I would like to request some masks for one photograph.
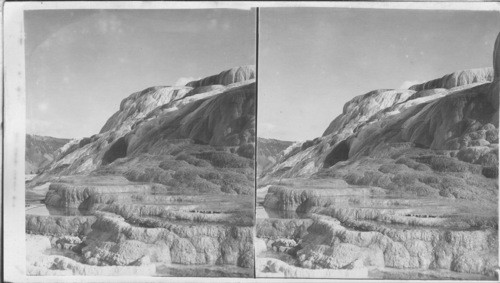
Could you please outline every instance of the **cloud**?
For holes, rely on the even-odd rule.
[[[182,77],[178,79],[177,80],[174,84],[174,86],[184,86],[188,83],[195,80],[198,80],[192,77]]]
[[[416,84],[424,83],[421,81],[416,80],[412,81],[408,80],[406,81],[405,81],[400,85],[399,89],[407,89],[412,86]]]

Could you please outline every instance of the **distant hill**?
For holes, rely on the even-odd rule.
[[[38,170],[47,165],[54,160],[56,151],[68,142],[70,141],[70,139],[54,138],[55,137],[42,136],[27,134],[26,137],[26,152],[25,159],[26,163],[25,170],[25,174],[35,174]]]
[[[290,141],[285,141],[274,139],[258,138],[257,141],[258,144],[257,149],[257,170],[259,175],[264,171],[274,165],[279,156],[281,156],[283,151],[294,143]]]

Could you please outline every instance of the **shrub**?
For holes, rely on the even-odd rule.
[[[238,168],[251,167],[251,160],[239,156],[228,152],[222,152],[216,151],[218,152],[206,152],[200,153],[195,156],[198,158],[209,161],[213,166],[221,168]]]
[[[428,165],[434,170],[440,172],[466,172],[479,173],[481,169],[476,165],[472,165],[449,157],[443,156],[424,156],[415,158],[417,161]]]
[[[172,178],[171,173],[163,170],[157,167],[149,167],[145,168],[133,168],[129,170],[124,173],[124,177],[130,181],[139,182],[154,182],[158,183],[167,184]]]
[[[221,190],[219,186],[211,182],[204,179],[198,178],[196,178],[192,185],[193,188],[202,193],[207,193],[218,192]]]
[[[250,192],[252,188],[248,186],[246,186],[236,183],[230,183],[222,185],[220,190],[223,192],[228,193],[234,193],[243,195],[247,195],[251,193]]]
[[[249,144],[245,144],[239,147],[236,152],[238,155],[243,157],[252,159],[254,156],[255,149],[254,144],[248,143]]]
[[[214,182],[221,185],[221,191],[228,193],[244,194],[246,195],[250,193],[253,189],[253,183],[247,179],[245,175],[240,174],[232,172],[226,172],[222,174],[222,178]]]
[[[400,158],[396,160],[396,164],[403,164],[410,168],[415,169],[419,164],[419,163],[412,159],[407,157],[400,157]]]
[[[178,160],[185,161],[190,164],[192,164],[198,159],[190,155],[186,154],[185,152],[180,152],[175,158],[175,160]]]
[[[421,197],[430,196],[437,196],[439,195],[439,191],[436,189],[431,187],[424,184],[414,184],[416,185],[407,186],[405,189],[406,191]]]
[[[482,170],[482,175],[486,176],[485,177],[494,179],[498,178],[498,166],[492,166],[490,167],[484,167]]]
[[[189,167],[189,164],[186,162],[182,160],[164,160],[166,161],[162,161],[159,165],[160,168],[164,170],[176,170],[179,168],[185,167]]]
[[[219,180],[222,179],[222,175],[218,172],[204,172],[198,176],[202,177],[201,178],[211,181],[215,180]]]
[[[372,186],[387,186],[390,181],[391,180],[387,176],[382,173],[375,171],[369,170],[371,171],[365,171],[364,174],[363,178],[359,181],[361,185]]]
[[[458,138],[453,138],[455,139],[448,140],[445,144],[445,148],[449,150],[457,150],[461,148],[462,146]]]
[[[413,172],[402,172],[397,174],[391,179],[392,181],[392,183],[400,187],[404,187],[404,186],[416,184],[418,182],[418,175]]]
[[[475,140],[484,139],[485,137],[485,135],[486,131],[484,130],[481,130],[477,131],[471,132],[467,134],[471,139],[471,140]]]
[[[210,163],[209,162],[205,160],[200,160],[198,158],[194,165],[198,167],[206,168],[211,167],[212,167]]]
[[[417,177],[419,181],[425,184],[439,184],[440,182],[440,178],[434,175],[424,175]]]
[[[497,166],[499,162],[498,163],[498,158],[496,154],[491,152],[481,156],[475,163],[480,165],[489,167],[493,166]]]
[[[488,142],[493,143],[498,143],[499,139],[499,133],[498,129],[489,129],[491,130],[487,130],[485,134],[485,138]]]
[[[493,124],[489,123],[486,124],[481,127],[482,130],[487,130],[485,131],[492,130],[496,129],[496,128]]]
[[[470,188],[470,187],[462,178],[458,178],[450,176],[446,176],[441,179],[440,186],[440,195],[447,197],[453,197],[463,199],[475,199],[474,192]]]
[[[185,153],[181,153],[176,156],[175,160],[184,161],[189,164],[193,165],[197,167],[211,167],[210,163],[204,160],[201,160],[197,158],[192,155]]]
[[[193,170],[186,168],[181,168],[175,172],[172,176],[175,180],[182,184],[189,185],[190,185],[195,181],[198,176],[197,172]]]
[[[226,138],[225,144],[229,146],[238,146],[240,143],[240,139],[238,135],[237,134],[233,134],[227,137]]]
[[[487,147],[482,146],[484,147],[473,147],[463,148],[459,151],[458,152],[456,156],[459,160],[470,163],[475,163],[483,154],[487,153],[490,149]]]
[[[378,170],[379,171],[383,173],[389,173],[396,174],[397,172],[404,171],[406,167],[401,164],[384,164],[380,166]]]
[[[365,176],[358,172],[349,172],[346,176],[345,174],[344,180],[349,184],[357,185],[360,184],[360,180]]]
[[[432,171],[430,167],[424,164],[419,164],[414,168],[413,168],[414,170],[421,171]]]

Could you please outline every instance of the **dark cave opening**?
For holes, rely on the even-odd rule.
[[[108,151],[106,151],[104,155],[102,160],[102,164],[105,165],[112,163],[114,161],[119,158],[126,157],[127,153],[127,149],[128,145],[124,137],[121,137],[110,147]]]
[[[323,168],[328,168],[332,166],[341,161],[344,161],[348,159],[349,152],[350,148],[349,144],[347,140],[343,140],[335,147],[333,149],[326,157],[324,161]]]

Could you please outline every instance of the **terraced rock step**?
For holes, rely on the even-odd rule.
[[[44,235],[48,237],[50,245],[40,256],[43,266],[30,262],[28,270],[31,275],[92,274],[115,274],[124,268],[126,274],[151,275],[165,276],[174,274],[180,276],[197,274],[211,276],[252,276],[253,258],[253,196],[247,195],[242,196],[226,194],[189,194],[158,183],[132,182],[121,176],[65,176],[51,182],[43,204],[36,204],[32,207],[27,208],[26,221],[27,234]],[[75,241],[65,242],[68,236],[75,237]]]
[[[134,276],[153,275],[157,272],[154,264],[143,262],[128,266],[101,266],[83,264],[67,256],[67,253],[59,252],[54,252],[50,239],[46,236],[26,234],[26,246],[30,253],[26,257],[28,269],[27,270],[27,275],[36,276],[61,276],[82,275],[107,276],[119,274],[125,276]]]
[[[132,217],[127,220],[120,216],[113,213],[95,211],[93,216],[84,217],[78,216],[45,216],[27,215],[27,234],[42,234],[47,236],[29,236],[27,240],[29,244],[41,238],[48,243],[39,257],[43,263],[30,265],[29,274],[34,275],[57,275],[66,274],[82,275],[89,274],[110,275],[121,270],[119,267],[124,267],[132,275],[136,273],[140,275],[161,275],[165,272],[164,268],[156,272],[156,266],[165,264],[200,265],[218,266],[223,265],[234,266],[238,271],[232,275],[240,274],[242,269],[248,271],[253,265],[252,227],[239,227],[227,225],[216,221],[212,224],[202,221],[185,221],[181,224],[179,220],[170,222],[163,219],[148,222],[148,217]],[[137,265],[144,266],[143,268],[128,267]],[[109,266],[109,268],[98,268],[98,266]],[[147,221],[147,225],[137,225],[138,222],[143,224]],[[221,274],[220,270],[212,274]],[[198,273],[203,274],[203,267]],[[250,272],[242,272],[248,276]],[[206,267],[208,274],[211,269]],[[232,272],[226,275],[231,276]]]
[[[262,276],[297,276],[301,277],[344,276],[334,278],[392,278],[393,274],[405,274],[396,272],[372,273],[372,270],[393,269],[410,269],[411,278],[433,278],[440,269],[448,272],[440,278],[455,278],[459,273],[476,274],[476,278],[493,278],[498,261],[497,210],[496,206],[442,198],[413,197],[393,195],[380,188],[348,186],[339,181],[315,179],[307,186],[301,178],[295,184],[291,178],[281,184],[268,186],[263,206],[278,211],[301,212],[305,219],[284,219],[277,214],[272,218],[257,218],[257,240],[262,248],[257,249],[258,269]]]
[[[44,252],[47,256],[41,256],[44,265],[39,268],[32,268],[28,271],[33,275],[88,274],[112,274],[120,271],[123,266],[129,274],[158,275],[180,274],[184,271],[192,271],[196,274],[212,276],[249,276],[254,274],[249,271],[253,265],[253,218],[251,214],[253,197],[249,196],[223,195],[195,195],[175,194],[169,188],[159,184],[131,182],[120,176],[110,177],[89,176],[85,178],[75,176],[63,178],[50,184],[45,201],[48,213],[37,215],[37,209],[28,209],[26,216],[28,234],[46,235],[51,243]],[[76,241],[65,242],[68,236],[75,237]],[[178,265],[193,265],[201,267],[183,268]],[[229,266],[225,270],[219,266]]]

